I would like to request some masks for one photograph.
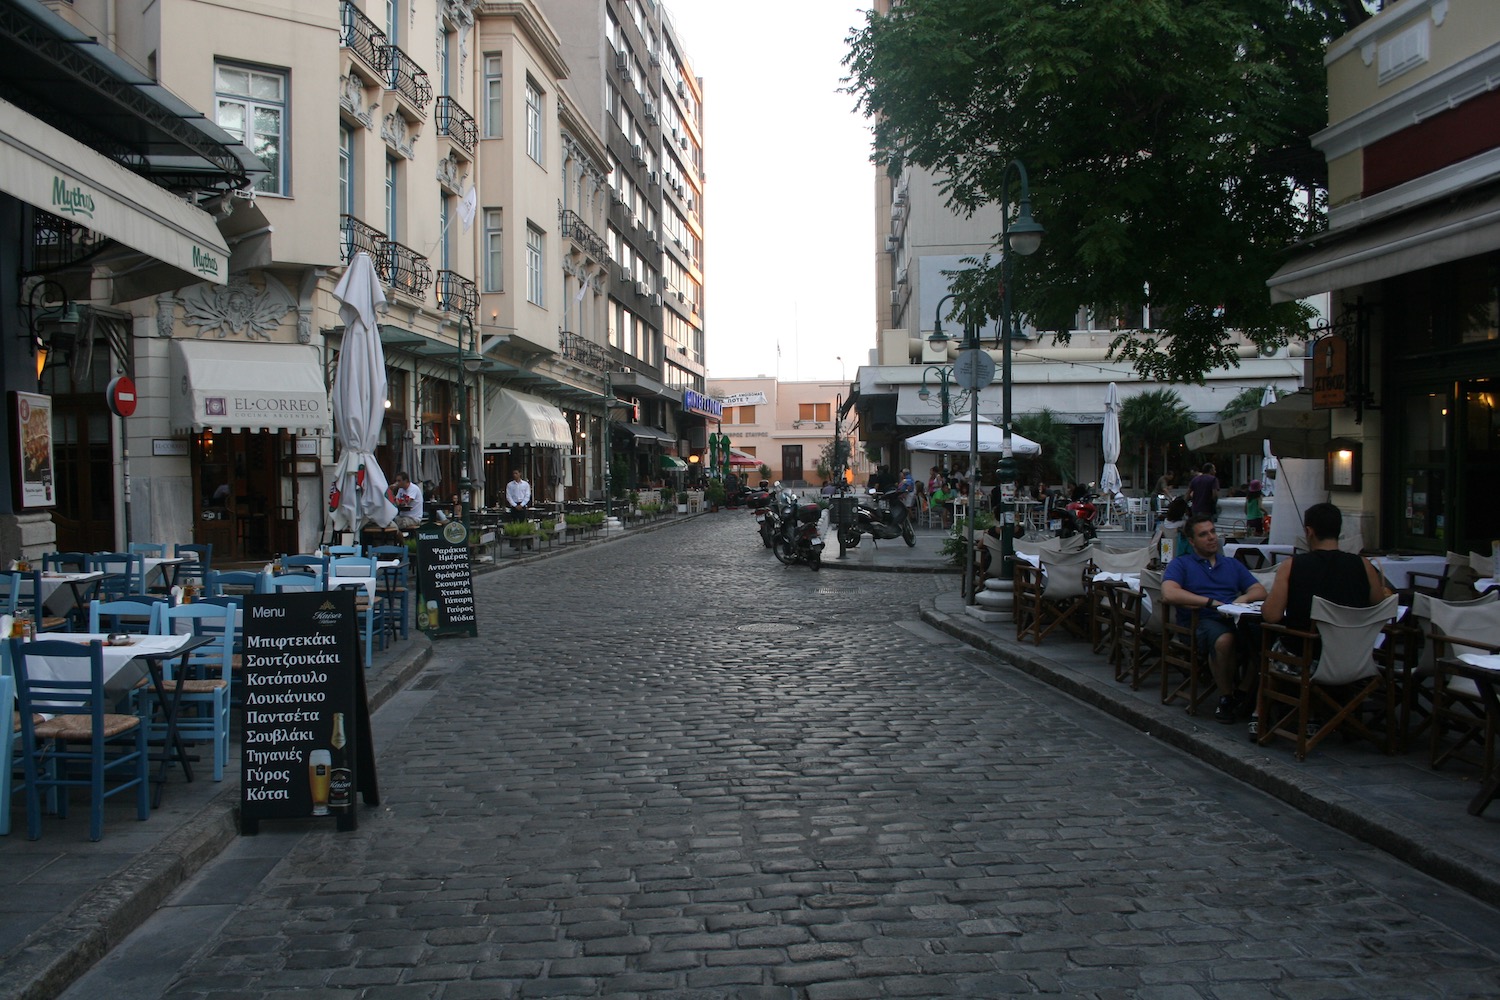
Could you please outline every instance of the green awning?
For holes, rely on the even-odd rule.
[[[675,472],[686,472],[688,468],[687,463],[681,459],[674,456],[664,454],[660,456],[662,469],[666,471]]]

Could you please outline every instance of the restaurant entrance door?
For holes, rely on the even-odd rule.
[[[1492,513],[1500,482],[1500,380],[1483,378],[1409,389],[1401,399],[1395,437],[1397,444],[1394,507],[1397,546],[1430,552],[1484,550],[1494,533]]]
[[[279,458],[290,453],[295,441],[285,432],[204,432],[194,440],[193,488],[199,504],[194,527],[194,542],[214,545],[214,562],[262,560],[277,554],[297,552],[296,488],[286,463]]]

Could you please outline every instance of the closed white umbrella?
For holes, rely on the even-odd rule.
[[[1272,446],[1270,440],[1264,440],[1262,466],[1260,479],[1262,480],[1264,494],[1268,496],[1273,493],[1274,479],[1268,474],[1277,469],[1277,460],[1273,453]],[[1267,385],[1262,395],[1261,406],[1268,406],[1278,401],[1274,386]]]
[[[383,526],[393,522],[397,510],[387,497],[388,482],[373,453],[384,417],[387,382],[376,311],[386,300],[370,257],[364,251],[355,255],[334,290],[344,328],[332,397],[335,436],[340,452],[333,477],[341,495],[331,520],[336,530],[357,531],[365,522]]]
[[[1107,388],[1105,403],[1105,417],[1103,427],[1103,454],[1104,464],[1100,482],[1101,489],[1107,497],[1113,498],[1120,491],[1122,480],[1116,464],[1119,458],[1121,447],[1119,420],[1120,405],[1116,383],[1110,382]]]

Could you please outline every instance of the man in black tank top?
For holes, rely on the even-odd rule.
[[[1343,517],[1337,507],[1329,503],[1318,503],[1304,513],[1304,527],[1310,551],[1296,555],[1279,568],[1269,595],[1263,605],[1262,616],[1265,622],[1309,631],[1312,601],[1315,596],[1349,607],[1371,607],[1385,597],[1385,587],[1373,565],[1362,556],[1338,549]],[[1290,651],[1300,652],[1300,640],[1286,636],[1282,641]]]

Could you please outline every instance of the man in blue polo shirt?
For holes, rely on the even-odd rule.
[[[1221,695],[1214,717],[1222,723],[1234,723],[1238,711],[1249,712],[1252,702],[1249,691],[1255,678],[1254,671],[1239,672],[1236,654],[1236,623],[1212,610],[1221,604],[1263,601],[1268,593],[1243,563],[1222,555],[1212,516],[1199,515],[1190,518],[1183,530],[1189,539],[1190,551],[1172,560],[1163,574],[1162,595],[1165,604],[1179,607],[1178,622],[1186,623],[1190,619],[1189,609],[1198,609],[1197,641],[1200,651],[1208,653],[1213,679]]]

